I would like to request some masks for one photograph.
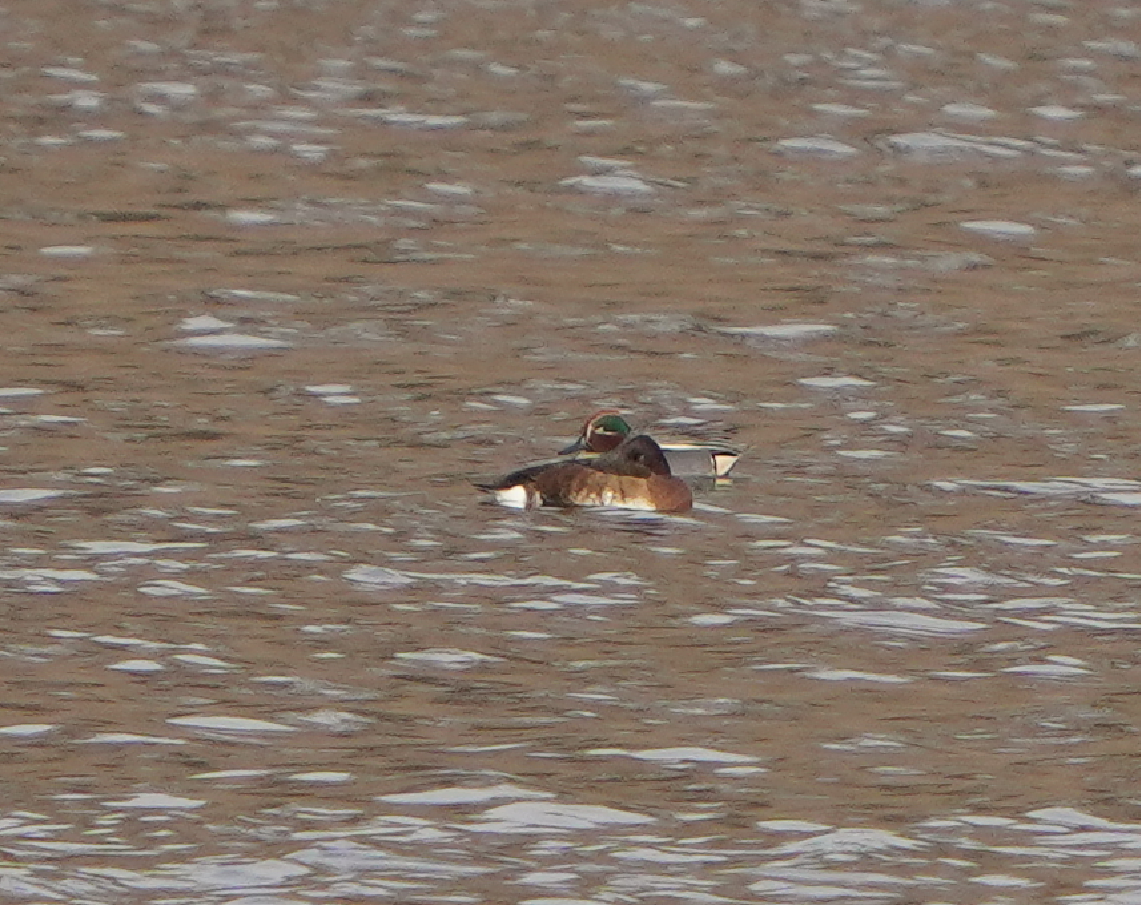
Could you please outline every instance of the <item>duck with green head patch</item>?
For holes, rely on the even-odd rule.
[[[698,476],[718,478],[726,476],[739,459],[740,453],[725,446],[694,444],[662,444],[661,448],[674,475]],[[632,428],[617,410],[603,410],[592,415],[585,423],[578,439],[572,445],[561,451],[559,455],[572,455],[577,459],[585,459],[614,449],[632,434]]]
[[[646,434],[626,439],[610,450],[590,459],[543,463],[518,470],[496,481],[478,486],[492,493],[498,504],[514,508],[537,508],[541,506],[573,506],[612,507],[663,512],[685,512],[692,507],[692,493],[683,480],[671,474],[669,463],[656,442]]]

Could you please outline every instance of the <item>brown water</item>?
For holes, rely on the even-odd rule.
[[[1121,905],[1141,903],[1137,527],[1138,179],[1141,78],[1137,6],[1110,2],[476,2],[16,3],[4,9],[2,188],[4,613],[0,896],[29,902],[295,903],[1038,902]],[[658,438],[724,439],[746,450],[730,484],[700,489],[691,517],[495,509],[469,483],[554,452],[600,407],[617,406]]]

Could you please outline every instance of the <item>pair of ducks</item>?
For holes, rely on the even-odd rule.
[[[723,447],[688,445],[660,445],[646,434],[634,435],[630,426],[618,412],[607,410],[594,414],[585,424],[577,441],[559,454],[571,458],[534,465],[517,470],[494,482],[476,485],[491,492],[500,505],[516,508],[537,508],[541,506],[604,506],[663,512],[684,512],[692,508],[692,492],[679,475],[722,477],[729,472],[739,457],[738,453]]]

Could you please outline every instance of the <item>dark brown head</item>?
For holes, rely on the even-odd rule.
[[[667,458],[658,444],[649,435],[638,435],[627,440],[607,456],[622,456],[630,469],[646,475],[649,498],[655,510],[662,512],[685,512],[692,508],[692,493],[688,485],[680,478],[673,476]]]
[[[589,463],[593,468],[611,473],[647,477],[654,475],[669,477],[672,473],[667,459],[659,445],[649,436],[644,434],[628,438],[615,448]]]

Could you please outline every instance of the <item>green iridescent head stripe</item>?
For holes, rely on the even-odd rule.
[[[630,426],[620,415],[614,414],[607,414],[599,417],[593,422],[590,428],[591,432],[599,432],[617,434],[624,436],[630,434],[632,430]]]

